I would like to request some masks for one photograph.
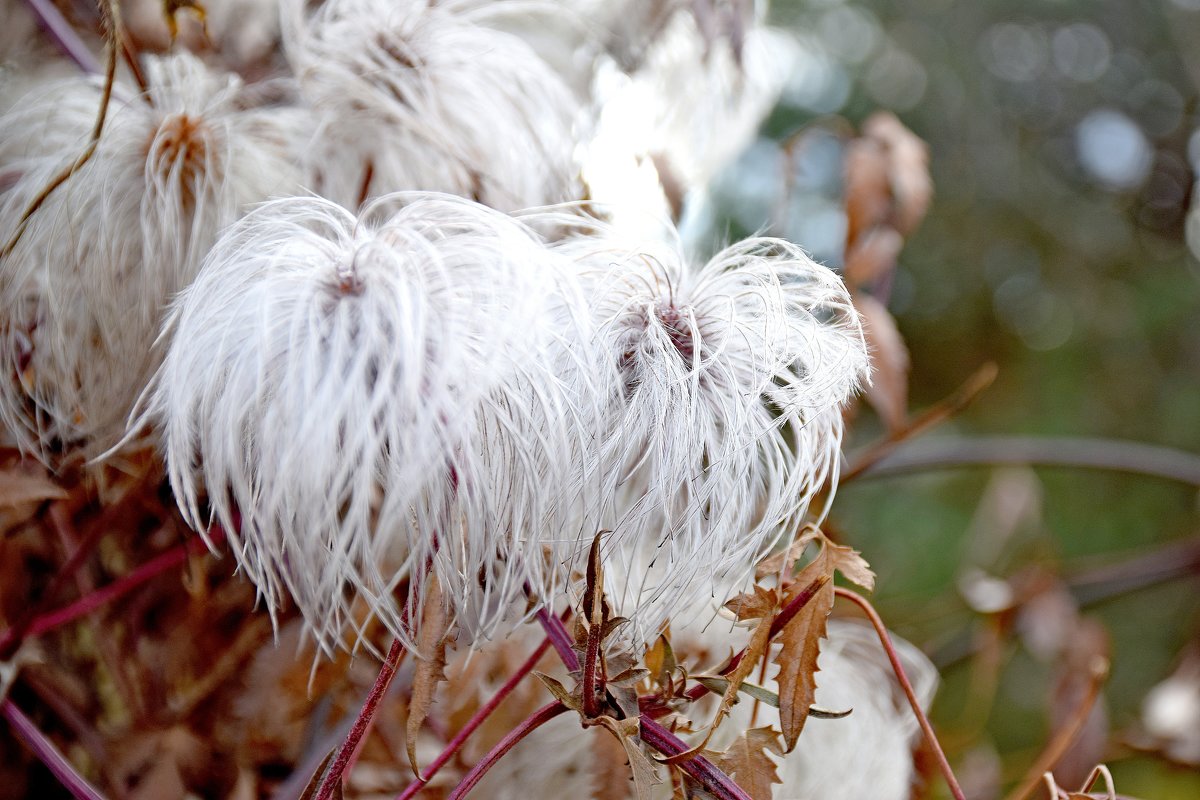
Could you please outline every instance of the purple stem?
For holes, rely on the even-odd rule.
[[[557,700],[537,710],[510,732],[478,763],[469,771],[462,781],[449,796],[446,800],[461,800],[474,788],[492,766],[527,735],[555,717],[568,710],[566,706]]]
[[[566,666],[569,672],[580,671],[580,663],[577,655],[572,647],[572,641],[562,621],[548,612],[545,608],[540,608],[536,614],[537,618],[545,631],[547,636],[560,658]]]
[[[370,726],[371,721],[391,682],[404,649],[400,639],[396,638],[393,642],[377,677],[347,737],[341,746],[334,761],[323,778],[316,795],[316,800],[330,800],[344,773],[349,765],[353,755]]]
[[[61,51],[78,65],[84,73],[97,74],[101,73],[101,66],[99,61],[55,6],[48,0],[26,0],[27,5],[37,18],[43,29],[55,42]]]
[[[718,800],[753,800],[750,796],[726,774],[710,761],[702,756],[696,755],[677,764],[677,766],[698,782]],[[652,748],[669,757],[678,755],[690,749],[685,743],[656,721],[646,716],[641,716],[641,736],[644,742]]]
[[[28,626],[27,635],[35,636],[50,631],[95,611],[166,571],[185,562],[190,556],[204,551],[205,544],[197,537],[159,555],[111,584],[90,593],[63,607],[39,616]]]
[[[0,706],[0,713],[8,721],[16,735],[26,744],[76,800],[104,800],[103,795],[84,778],[77,771],[61,752],[11,700],[5,700]]]
[[[473,733],[494,711],[534,667],[550,647],[551,641],[548,636],[523,664],[514,673],[489,701],[476,712],[425,771],[424,777],[419,777],[408,785],[396,800],[408,800],[417,795],[428,782],[453,756]]]
[[[697,755],[679,764],[680,768],[696,780],[719,800],[753,800],[731,778],[705,758]],[[640,719],[642,739],[651,747],[668,756],[678,755],[690,749],[684,742],[647,715],[642,715]],[[551,642],[570,642],[569,636],[562,621],[550,614],[539,611],[537,617],[543,626]],[[565,650],[555,647],[570,672],[581,669],[577,656],[567,643]]]

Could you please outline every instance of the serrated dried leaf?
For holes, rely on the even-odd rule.
[[[832,563],[832,568],[842,573],[845,578],[868,591],[874,590],[876,576],[860,553],[849,546],[841,545],[825,540],[823,545]]]
[[[577,712],[581,710],[581,702],[578,694],[570,691],[560,682],[554,678],[538,671],[532,672],[546,687],[557,700],[569,708]]]
[[[735,614],[738,620],[742,621],[762,618],[773,613],[778,606],[778,596],[774,590],[755,585],[750,592],[739,595],[725,603],[725,607]]]
[[[872,368],[872,383],[866,390],[867,400],[876,411],[891,433],[898,432],[906,426],[908,415],[908,375],[910,367],[909,353],[893,317],[886,307],[874,297],[861,293],[854,293],[853,301],[864,321],[864,332],[870,353]]]
[[[449,642],[448,634],[451,618],[443,600],[441,588],[436,576],[430,575],[430,583],[424,601],[422,623],[417,643],[418,651],[406,725],[406,748],[412,770],[418,778],[422,778],[416,756],[416,743],[419,732],[434,700],[438,683],[445,680],[446,649]]]
[[[736,702],[743,683],[755,669],[765,656],[769,645],[774,614],[773,610],[760,619],[754,631],[742,657],[732,672],[725,676],[729,682],[703,742],[686,755],[704,748],[729,711]],[[676,756],[673,760],[682,759]]]
[[[794,748],[806,721],[815,697],[817,664],[821,639],[825,636],[827,618],[834,605],[833,562],[829,555],[830,543],[826,542],[819,556],[803,570],[792,585],[797,592],[823,576],[828,578],[813,597],[780,632],[779,642],[782,646],[774,661],[780,668],[777,678],[780,700],[780,720],[787,753]]]
[[[784,574],[789,574],[793,571],[795,563],[802,557],[809,544],[818,539],[824,538],[823,534],[817,526],[808,524],[798,533],[792,542],[786,549],[764,559],[756,566],[756,580],[761,580],[766,577]]]
[[[779,742],[779,733],[769,726],[747,730],[723,753],[717,757],[716,764],[733,779],[754,800],[773,800],[773,785],[781,783],[777,770],[777,765],[769,754],[784,755]]]
[[[624,748],[631,772],[637,800],[652,800],[654,786],[662,782],[653,762],[643,750],[639,736],[640,728],[637,719],[618,720],[607,716],[602,716],[595,719],[595,723],[604,727],[615,735]]]
[[[47,476],[35,474],[19,469],[0,470],[0,508],[8,508],[22,504],[40,502],[45,500],[66,498],[69,494]]]

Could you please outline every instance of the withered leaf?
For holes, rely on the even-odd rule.
[[[878,112],[869,117],[863,127],[864,134],[882,145],[886,154],[888,178],[894,205],[892,217],[899,232],[905,235],[912,233],[922,220],[927,212],[933,196],[933,185],[928,166],[928,146],[893,114],[888,112]]]
[[[755,585],[750,592],[739,595],[726,602],[725,607],[737,616],[738,620],[760,619],[773,613],[778,606],[778,596],[774,590]]]
[[[705,739],[705,744],[737,700],[737,696],[745,679],[749,676],[763,659],[770,643],[770,634],[773,618],[773,612],[767,614],[760,619],[753,633],[742,658],[733,671],[726,676],[729,683]]]
[[[851,140],[847,147],[844,162],[844,190],[847,221],[847,250],[868,230],[887,221],[892,209],[892,192],[887,153],[883,143],[868,137]]]
[[[50,499],[63,499],[68,496],[67,492],[45,475],[34,474],[20,469],[7,469],[0,472],[0,508],[7,508],[26,503],[35,503]]]
[[[908,415],[908,375],[910,367],[909,353],[892,315],[878,299],[863,293],[854,293],[853,300],[864,321],[864,331],[871,356],[872,370],[872,382],[866,391],[867,400],[876,411],[891,433],[898,432],[906,426]]]
[[[664,632],[657,638],[652,646],[647,651],[644,661],[652,677],[659,686],[666,686],[669,682],[677,667],[677,661],[667,633]]]
[[[566,688],[563,684],[554,678],[538,671],[532,672],[546,687],[557,700],[570,709],[579,712],[582,707],[581,701],[578,692],[572,692]]]
[[[438,683],[445,680],[446,651],[449,640],[448,633],[451,621],[436,576],[430,575],[430,583],[424,599],[422,623],[417,643],[418,651],[406,726],[406,749],[414,775],[421,776],[416,756],[416,743],[419,732],[433,702]]]
[[[894,269],[905,240],[894,228],[886,225],[880,225],[868,230],[847,248],[843,268],[843,277],[847,285],[853,288],[870,287]]]
[[[794,568],[795,563],[802,557],[808,545],[819,538],[823,538],[823,534],[817,526],[808,523],[797,535],[787,548],[762,560],[756,567],[756,579],[761,580],[765,577],[790,574]]]
[[[860,553],[849,546],[839,545],[824,538],[823,547],[829,558],[833,569],[842,573],[845,578],[868,591],[874,590],[876,576]]]
[[[595,719],[596,723],[606,728],[614,734],[623,746],[631,771],[637,800],[651,800],[653,787],[662,782],[653,762],[643,750],[639,736],[640,727],[637,719],[617,720],[608,716],[602,716]]]
[[[769,726],[747,730],[723,753],[717,757],[716,764],[739,784],[753,800],[773,800],[773,785],[781,783],[775,762],[768,754],[783,755],[779,740],[779,733]]]
[[[812,598],[780,632],[781,649],[774,660],[780,669],[778,676],[780,703],[780,720],[787,752],[794,748],[806,721],[815,697],[817,664],[820,642],[826,632],[826,621],[834,602],[834,583],[827,579]],[[827,544],[816,559],[802,570],[792,589],[798,591],[820,577],[832,578],[833,567]]]

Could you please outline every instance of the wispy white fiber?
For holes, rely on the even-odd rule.
[[[476,23],[478,2],[429,3],[424,0],[330,0],[308,17],[302,0],[285,2],[284,49],[299,82],[302,96],[320,118],[308,155],[311,189],[354,209],[362,197],[413,189],[444,191],[507,210],[572,199],[575,102],[563,82],[519,37]]]
[[[105,131],[92,158],[47,198],[0,269],[0,363],[7,378],[0,380],[0,418],[27,450],[77,445],[94,454],[119,438],[132,404],[154,368],[151,346],[167,299],[190,281],[218,230],[235,219],[242,207],[295,184],[290,138],[294,121],[286,111],[239,108],[240,80],[210,71],[189,54],[147,60],[149,103],[128,90],[129,102],[112,101]],[[80,77],[19,101],[0,120],[0,170],[15,183],[0,195],[0,238],[7,242],[32,199],[83,152],[95,120],[101,94],[95,80]]]
[[[555,247],[575,259],[594,315],[595,339],[580,346],[597,350],[611,369],[596,382],[604,387],[607,406],[597,453],[604,482],[599,494],[612,501],[603,525],[613,530],[604,546],[614,563],[609,575],[623,584],[615,599],[623,615],[635,614],[643,632],[652,633],[668,619],[710,607],[704,601],[746,575],[755,559],[799,526],[814,495],[829,479],[835,483],[842,429],[840,407],[867,377],[868,363],[860,320],[840,279],[787,241],[764,238],[749,239],[725,249],[699,270],[690,271],[676,246],[623,246],[597,228],[591,235],[564,240]]]
[[[539,582],[541,552],[531,538],[553,508],[556,483],[570,466],[572,402],[545,366],[553,363],[550,323],[562,323],[573,300],[557,290],[553,257],[520,222],[470,201],[442,194],[412,193],[382,197],[357,217],[335,203],[316,197],[279,199],[258,208],[220,237],[195,283],[174,303],[164,336],[172,343],[146,405],[146,415],[160,424],[172,486],[189,523],[203,531],[212,515],[229,531],[241,567],[273,610],[291,595],[318,642],[328,651],[361,629],[354,605],[359,600],[395,634],[411,642],[416,622],[405,622],[405,605],[420,603],[428,571],[437,576],[462,629],[472,638],[500,622],[527,579]]]

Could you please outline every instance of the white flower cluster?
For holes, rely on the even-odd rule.
[[[748,574],[755,559],[800,525],[818,491],[836,483],[843,404],[867,376],[861,323],[840,280],[789,242],[761,237],[735,244],[695,269],[672,229],[647,241],[589,202],[579,178],[604,166],[586,161],[603,112],[594,77],[620,67],[644,86],[655,63],[653,36],[621,58],[592,4],[534,9],[587,43],[565,77],[549,66],[536,33],[513,22],[526,3],[405,0],[281,0],[282,49],[272,74],[248,84],[185,53],[146,58],[148,93],[119,83],[95,154],[49,194],[21,229],[22,214],[87,143],[101,94],[93,77],[70,80],[15,103],[0,120],[0,235],[13,246],[0,267],[0,418],[22,447],[51,460],[63,453],[96,454],[149,428],[159,431],[171,484],[187,521],[201,531],[219,521],[242,568],[272,611],[291,599],[326,650],[355,641],[372,618],[412,643],[429,577],[435,575],[465,641],[487,637],[522,613],[524,596],[549,606],[577,585],[590,540],[603,528],[615,604],[643,638]],[[737,147],[677,140],[685,192]],[[692,89],[695,118],[713,125],[736,82],[722,72],[717,109]],[[684,4],[664,4],[669,49],[692,21]],[[621,157],[645,165],[632,146]]]

